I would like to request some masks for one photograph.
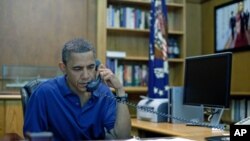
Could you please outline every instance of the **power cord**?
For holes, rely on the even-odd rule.
[[[217,109],[218,110],[210,108],[209,112],[207,108],[206,109],[206,113],[208,116],[208,121],[212,121],[210,120],[212,119],[214,115],[219,113],[219,110]]]

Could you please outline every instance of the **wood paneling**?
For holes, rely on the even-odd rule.
[[[57,66],[58,62],[61,58],[61,49],[64,43],[69,40],[76,37],[82,37],[90,41],[96,47],[97,19],[97,13],[96,9],[97,5],[97,0],[44,0],[40,1],[26,0],[0,0],[0,66],[3,64],[31,65],[48,66]]]
[[[250,68],[250,51],[244,51],[246,52],[242,52],[234,53],[233,58],[232,76],[231,91],[233,91],[236,95],[241,93],[237,93],[237,92],[248,93],[249,96],[250,94],[250,72],[249,74]]]
[[[0,138],[3,137],[4,133],[5,135],[5,119],[4,114],[5,116],[4,112],[5,114],[4,101],[2,100],[0,100]]]
[[[107,40],[106,36],[107,32],[106,33],[106,28],[103,27],[107,27],[106,22],[106,16],[107,18],[106,13],[108,13],[103,11],[106,11],[106,7],[107,5],[106,0],[99,0],[97,4],[98,5],[97,8],[97,31],[98,35],[97,36],[97,45],[98,49],[97,52],[97,56],[102,62],[106,64],[106,53],[105,55],[106,51],[106,47],[107,41],[105,40]]]
[[[201,46],[202,42],[201,31],[201,5],[196,3],[187,3],[186,13],[188,18],[187,18],[186,19],[186,29],[187,37],[186,35],[187,41],[187,45],[186,54],[187,56],[191,56],[200,55],[201,53]],[[191,18],[188,17],[193,17]]]

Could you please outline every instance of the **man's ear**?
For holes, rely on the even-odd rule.
[[[64,63],[63,62],[59,62],[59,66],[60,70],[64,73],[62,74],[66,74],[66,67]]]

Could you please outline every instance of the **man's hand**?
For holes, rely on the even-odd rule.
[[[101,64],[98,69],[98,73],[101,77],[102,79],[108,86],[113,88],[119,91],[120,90],[122,89],[123,91],[123,86],[119,80],[113,72],[102,64]]]

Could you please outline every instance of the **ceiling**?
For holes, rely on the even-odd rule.
[[[187,0],[188,3],[196,3],[200,4],[211,0]]]

